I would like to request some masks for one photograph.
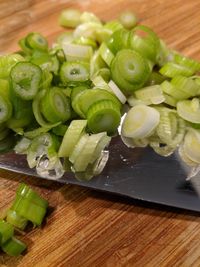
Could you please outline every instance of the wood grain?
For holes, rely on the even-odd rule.
[[[118,197],[92,191],[75,186],[67,185],[63,186],[55,182],[49,182],[35,178],[4,171],[0,171],[0,215],[2,216],[12,201],[17,186],[20,181],[25,181],[48,199],[51,207],[47,221],[41,229],[30,230],[21,238],[28,243],[28,253],[24,256],[16,259],[0,254],[0,266],[21,267],[52,267],[56,266],[69,267],[85,266],[92,267],[105,266],[109,267],[128,266],[140,267],[175,266],[187,267],[191,266],[200,267],[200,218],[199,214],[127,200]],[[63,8],[74,7],[95,12],[104,20],[116,18],[122,10],[131,9],[135,11],[141,19],[141,22],[152,27],[171,47],[200,60],[200,1],[196,0],[185,1],[181,0],[156,0],[152,1],[144,0],[90,0],[71,1],[63,0],[0,0],[0,53],[4,53],[17,50],[17,40],[30,31],[39,31],[48,36],[50,43],[62,30],[57,24],[58,15]]]

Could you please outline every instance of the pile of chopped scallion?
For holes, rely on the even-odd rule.
[[[27,249],[27,245],[22,241],[15,237],[15,233],[19,234],[22,230],[23,232],[27,226],[28,222],[31,222],[35,228],[36,227],[41,226],[42,223],[47,211],[48,206],[48,202],[44,199],[36,192],[27,185],[25,184],[20,184],[17,190],[15,198],[11,206],[7,211],[4,220],[0,218],[0,252],[1,250],[10,256],[18,256],[22,253]]]
[[[200,163],[200,78],[197,74],[200,69],[200,62],[184,56],[179,53],[168,48],[152,29],[144,25],[138,24],[136,16],[130,12],[124,12],[118,19],[104,23],[94,14],[87,12],[80,13],[78,10],[68,9],[61,13],[59,20],[61,26],[75,29],[64,31],[50,48],[46,39],[40,33],[32,32],[19,41],[20,51],[0,57],[0,151],[4,153],[13,149],[17,153],[26,155],[28,164],[32,168],[36,167],[37,173],[43,177],[57,179],[63,176],[65,171],[73,171],[77,179],[88,180],[102,171],[105,166],[109,156],[107,149],[112,137],[117,135],[122,116],[123,120],[120,134],[123,142],[129,147],[145,147],[149,145],[157,153],[163,156],[171,155],[178,147],[181,159],[188,165],[196,168]],[[122,114],[126,104],[127,115]]]

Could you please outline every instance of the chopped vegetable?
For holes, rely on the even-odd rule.
[[[122,141],[129,147],[145,147],[149,145],[157,153],[164,156],[170,155],[179,147],[181,158],[191,166],[200,165],[196,151],[194,156],[189,148],[195,142],[197,151],[199,143],[198,132],[192,132],[188,127],[196,131],[200,128],[200,77],[198,73],[200,69],[200,63],[196,60],[185,56],[169,48],[166,44],[150,27],[140,24],[135,14],[130,11],[123,11],[118,18],[104,23],[94,13],[70,8],[63,11],[59,18],[59,25],[74,28],[59,35],[53,45],[49,47],[47,39],[38,32],[30,32],[19,41],[20,52],[8,55],[0,56],[0,153],[4,153],[14,148],[15,152],[26,156],[29,167],[36,169],[38,175],[51,179],[61,178],[66,170],[74,172],[76,179],[87,181],[102,171],[110,154],[104,150],[113,136],[120,132]],[[22,230],[28,220],[11,208],[7,215],[7,219]],[[35,224],[39,224],[41,219],[39,214],[35,217],[24,210]],[[18,199],[24,208],[29,200]],[[31,203],[30,209],[35,210],[35,203]]]

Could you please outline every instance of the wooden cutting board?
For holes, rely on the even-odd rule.
[[[90,267],[105,266],[111,267],[126,266],[142,267],[179,266],[183,267],[194,266],[200,266],[200,214],[138,202],[89,190],[75,186],[67,185],[63,186],[55,182],[49,182],[34,177],[30,177],[5,171],[0,171],[0,216],[2,217],[5,211],[9,206],[14,197],[18,184],[23,181],[30,185],[48,200],[51,207],[46,222],[41,229],[28,230],[27,234],[21,237],[28,245],[28,253],[24,256],[17,258],[11,258],[0,253],[0,266],[41,267],[52,267],[56,266],[71,267],[86,266]],[[104,20],[115,19],[122,10],[130,9],[136,12],[142,23],[151,26],[171,47],[200,60],[200,1],[196,0],[185,1],[181,0],[156,0],[152,1],[142,0],[76,0],[72,1],[62,0],[0,0],[0,53],[15,51],[17,48],[16,41],[30,31],[39,31],[48,37],[50,42],[63,30],[57,24],[58,15],[63,8],[74,7],[94,12]]]

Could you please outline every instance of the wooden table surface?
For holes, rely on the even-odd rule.
[[[87,266],[91,267],[102,266],[114,267],[123,266],[139,267],[176,266],[186,267],[193,266],[200,267],[200,214],[133,201],[89,190],[75,186],[67,185],[63,186],[55,182],[50,182],[5,171],[0,171],[0,212],[1,218],[13,199],[18,183],[24,181],[40,192],[49,202],[51,207],[46,224],[40,229],[29,230],[22,238],[28,245],[28,252],[25,256],[17,258],[11,258],[0,253],[0,266],[41,267],[51,267],[58,266],[69,267]],[[63,8],[74,7],[95,12],[104,20],[115,19],[122,10],[130,9],[136,12],[143,23],[150,26],[172,47],[194,58],[200,59],[200,1],[196,0],[151,0],[76,0],[72,1],[62,0],[0,0],[0,53],[15,51],[17,40],[30,31],[39,31],[48,37],[50,42],[63,30],[57,24],[58,15]]]

